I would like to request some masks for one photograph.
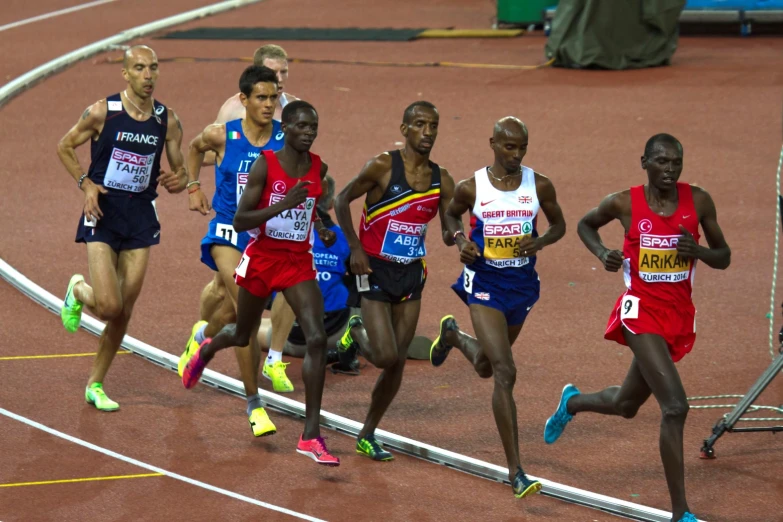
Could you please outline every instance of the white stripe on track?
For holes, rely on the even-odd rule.
[[[0,414],[60,438],[125,462],[166,476],[207,490],[211,491],[251,504],[298,518],[304,520],[315,522],[325,522],[320,519],[255,499],[168,471],[164,469],[145,463],[55,430],[37,422],[4,409],[0,407]]]
[[[0,27],[0,32],[17,27],[66,14],[100,5],[117,1],[118,0],[94,0],[96,1],[86,3],[55,11],[7,24]]]

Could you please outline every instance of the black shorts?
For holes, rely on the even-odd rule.
[[[427,276],[426,262],[422,259],[408,264],[388,261],[369,256],[369,264],[372,271],[368,276],[369,289],[361,292],[358,287],[358,277],[352,274],[346,282],[349,289],[348,306],[360,307],[361,297],[369,300],[385,302],[396,304],[406,301],[415,300],[420,300]]]
[[[99,195],[98,204],[103,215],[97,222],[89,222],[82,213],[79,223],[75,241],[83,243],[99,242],[108,244],[115,252],[143,248],[159,244],[160,240],[160,226],[154,200],[142,199],[135,196],[115,195]]]
[[[329,312],[324,313],[324,324],[327,337],[343,331],[347,324],[351,314],[350,308],[345,308],[337,311]],[[306,345],[305,337],[297,321],[295,322],[288,337],[288,342],[294,345]],[[331,345],[329,348],[333,348]]]

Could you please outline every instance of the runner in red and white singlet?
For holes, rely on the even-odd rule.
[[[273,292],[281,291],[293,310],[305,337],[307,348],[302,369],[306,398],[306,417],[305,428],[296,450],[323,465],[338,466],[340,460],[329,453],[321,436],[319,422],[326,358],[326,336],[323,318],[323,298],[317,281],[312,249],[314,227],[326,246],[332,245],[337,237],[316,218],[315,208],[322,191],[321,183],[326,175],[327,167],[318,156],[308,152],[317,136],[318,114],[309,103],[299,100],[289,104],[283,109],[282,124],[285,142],[283,148],[275,153],[265,151],[252,166],[232,226],[237,232],[248,231],[253,237],[235,270],[237,284],[240,288],[237,305],[237,321],[235,325],[227,325],[212,339],[206,339],[185,365],[182,380],[187,389],[197,384],[207,364],[219,350],[234,346],[246,346],[257,333],[263,312]],[[257,407],[250,404],[251,411],[263,413],[249,419],[256,436],[271,435],[277,430],[261,407],[259,395]]]
[[[617,301],[604,337],[630,347],[634,357],[624,383],[595,393],[583,394],[572,383],[564,386],[556,412],[545,422],[544,441],[550,445],[560,437],[569,421],[579,412],[591,412],[632,418],[652,394],[662,410],[659,448],[672,504],[672,522],[696,522],[686,500],[683,460],[683,430],[689,406],[675,362],[689,352],[695,339],[694,308],[691,298],[694,271],[696,260],[717,270],[729,267],[731,253],[717,220],[715,206],[708,193],[701,188],[678,182],[683,166],[682,144],[670,134],[658,134],[648,140],[640,163],[648,178],[647,184],[609,195],[579,222],[578,234],[590,251],[600,259],[607,271],[618,272],[622,267],[627,290]],[[603,243],[597,230],[616,219],[621,222],[625,230],[624,251],[610,250]],[[709,247],[698,245],[700,224]]]
[[[676,183],[678,205],[671,216],[663,216],[651,210],[647,202],[644,185],[630,188],[631,210],[630,226],[625,236],[623,251],[623,272],[627,290],[618,300],[608,322],[605,338],[627,346],[622,330],[624,326],[633,334],[658,334],[665,339],[674,362],[678,361],[692,349],[695,339],[695,309],[691,297],[696,260],[680,256],[676,248],[682,235],[681,226],[690,234],[698,245],[699,223],[690,184]]]

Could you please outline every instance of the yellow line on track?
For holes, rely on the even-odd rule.
[[[9,360],[43,359],[60,358],[78,357],[95,356],[96,352],[90,353],[62,354],[40,355],[18,356],[12,356],[0,357],[0,361]],[[117,352],[117,355],[131,353],[131,352],[122,350]]]
[[[115,476],[95,477],[72,479],[55,480],[47,481],[0,484],[0,488],[7,487],[33,486],[72,483],[115,480],[140,478],[159,477],[165,475],[162,473],[152,473],[146,474],[125,475]]]

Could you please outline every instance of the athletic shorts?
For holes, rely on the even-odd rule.
[[[340,310],[324,313],[324,325],[328,341],[327,347],[331,349],[335,348],[336,341],[340,339],[345,331],[349,320],[352,315],[360,315],[359,309],[345,308]],[[286,343],[296,346],[302,346],[306,345],[304,334],[299,325],[298,322],[294,323]]]
[[[268,297],[272,294],[294,286],[305,281],[316,280],[316,272],[313,255],[309,252],[299,253],[293,253],[270,250],[261,250],[252,241],[245,251],[235,271],[235,280],[238,286],[244,288],[257,297]]]
[[[427,273],[426,262],[422,259],[406,264],[384,260],[370,256],[369,265],[372,272],[365,276],[358,276],[352,275],[346,279],[346,285],[349,289],[348,306],[360,307],[360,302],[362,297],[369,300],[385,302],[396,304],[406,301],[420,300],[426,281]]]
[[[485,271],[478,272],[466,267],[451,288],[469,306],[473,304],[481,305],[496,309],[503,313],[509,326],[514,326],[523,324],[530,311],[539,298],[540,292],[540,283],[537,274],[533,280],[525,281],[526,284],[511,284],[506,280],[493,272]]]
[[[673,361],[677,362],[690,352],[695,342],[695,308],[692,303],[680,305],[671,305],[664,302],[636,297],[626,291],[617,301],[608,322],[604,337],[623,345],[627,345],[622,330],[623,325],[632,333],[637,335],[646,334],[653,334],[662,337],[667,344]]]
[[[237,233],[233,228],[232,223],[233,219],[225,216],[218,215],[210,221],[208,232],[201,242],[201,261],[215,272],[219,270],[211,254],[211,247],[214,245],[230,246],[235,248],[240,252],[244,252],[250,239],[249,233],[245,232]]]
[[[88,221],[83,213],[79,221],[75,242],[80,243],[100,242],[108,244],[115,252],[144,248],[159,244],[160,240],[160,226],[154,200],[144,199],[131,195],[106,195],[100,194],[97,202],[104,217],[94,221]]]

